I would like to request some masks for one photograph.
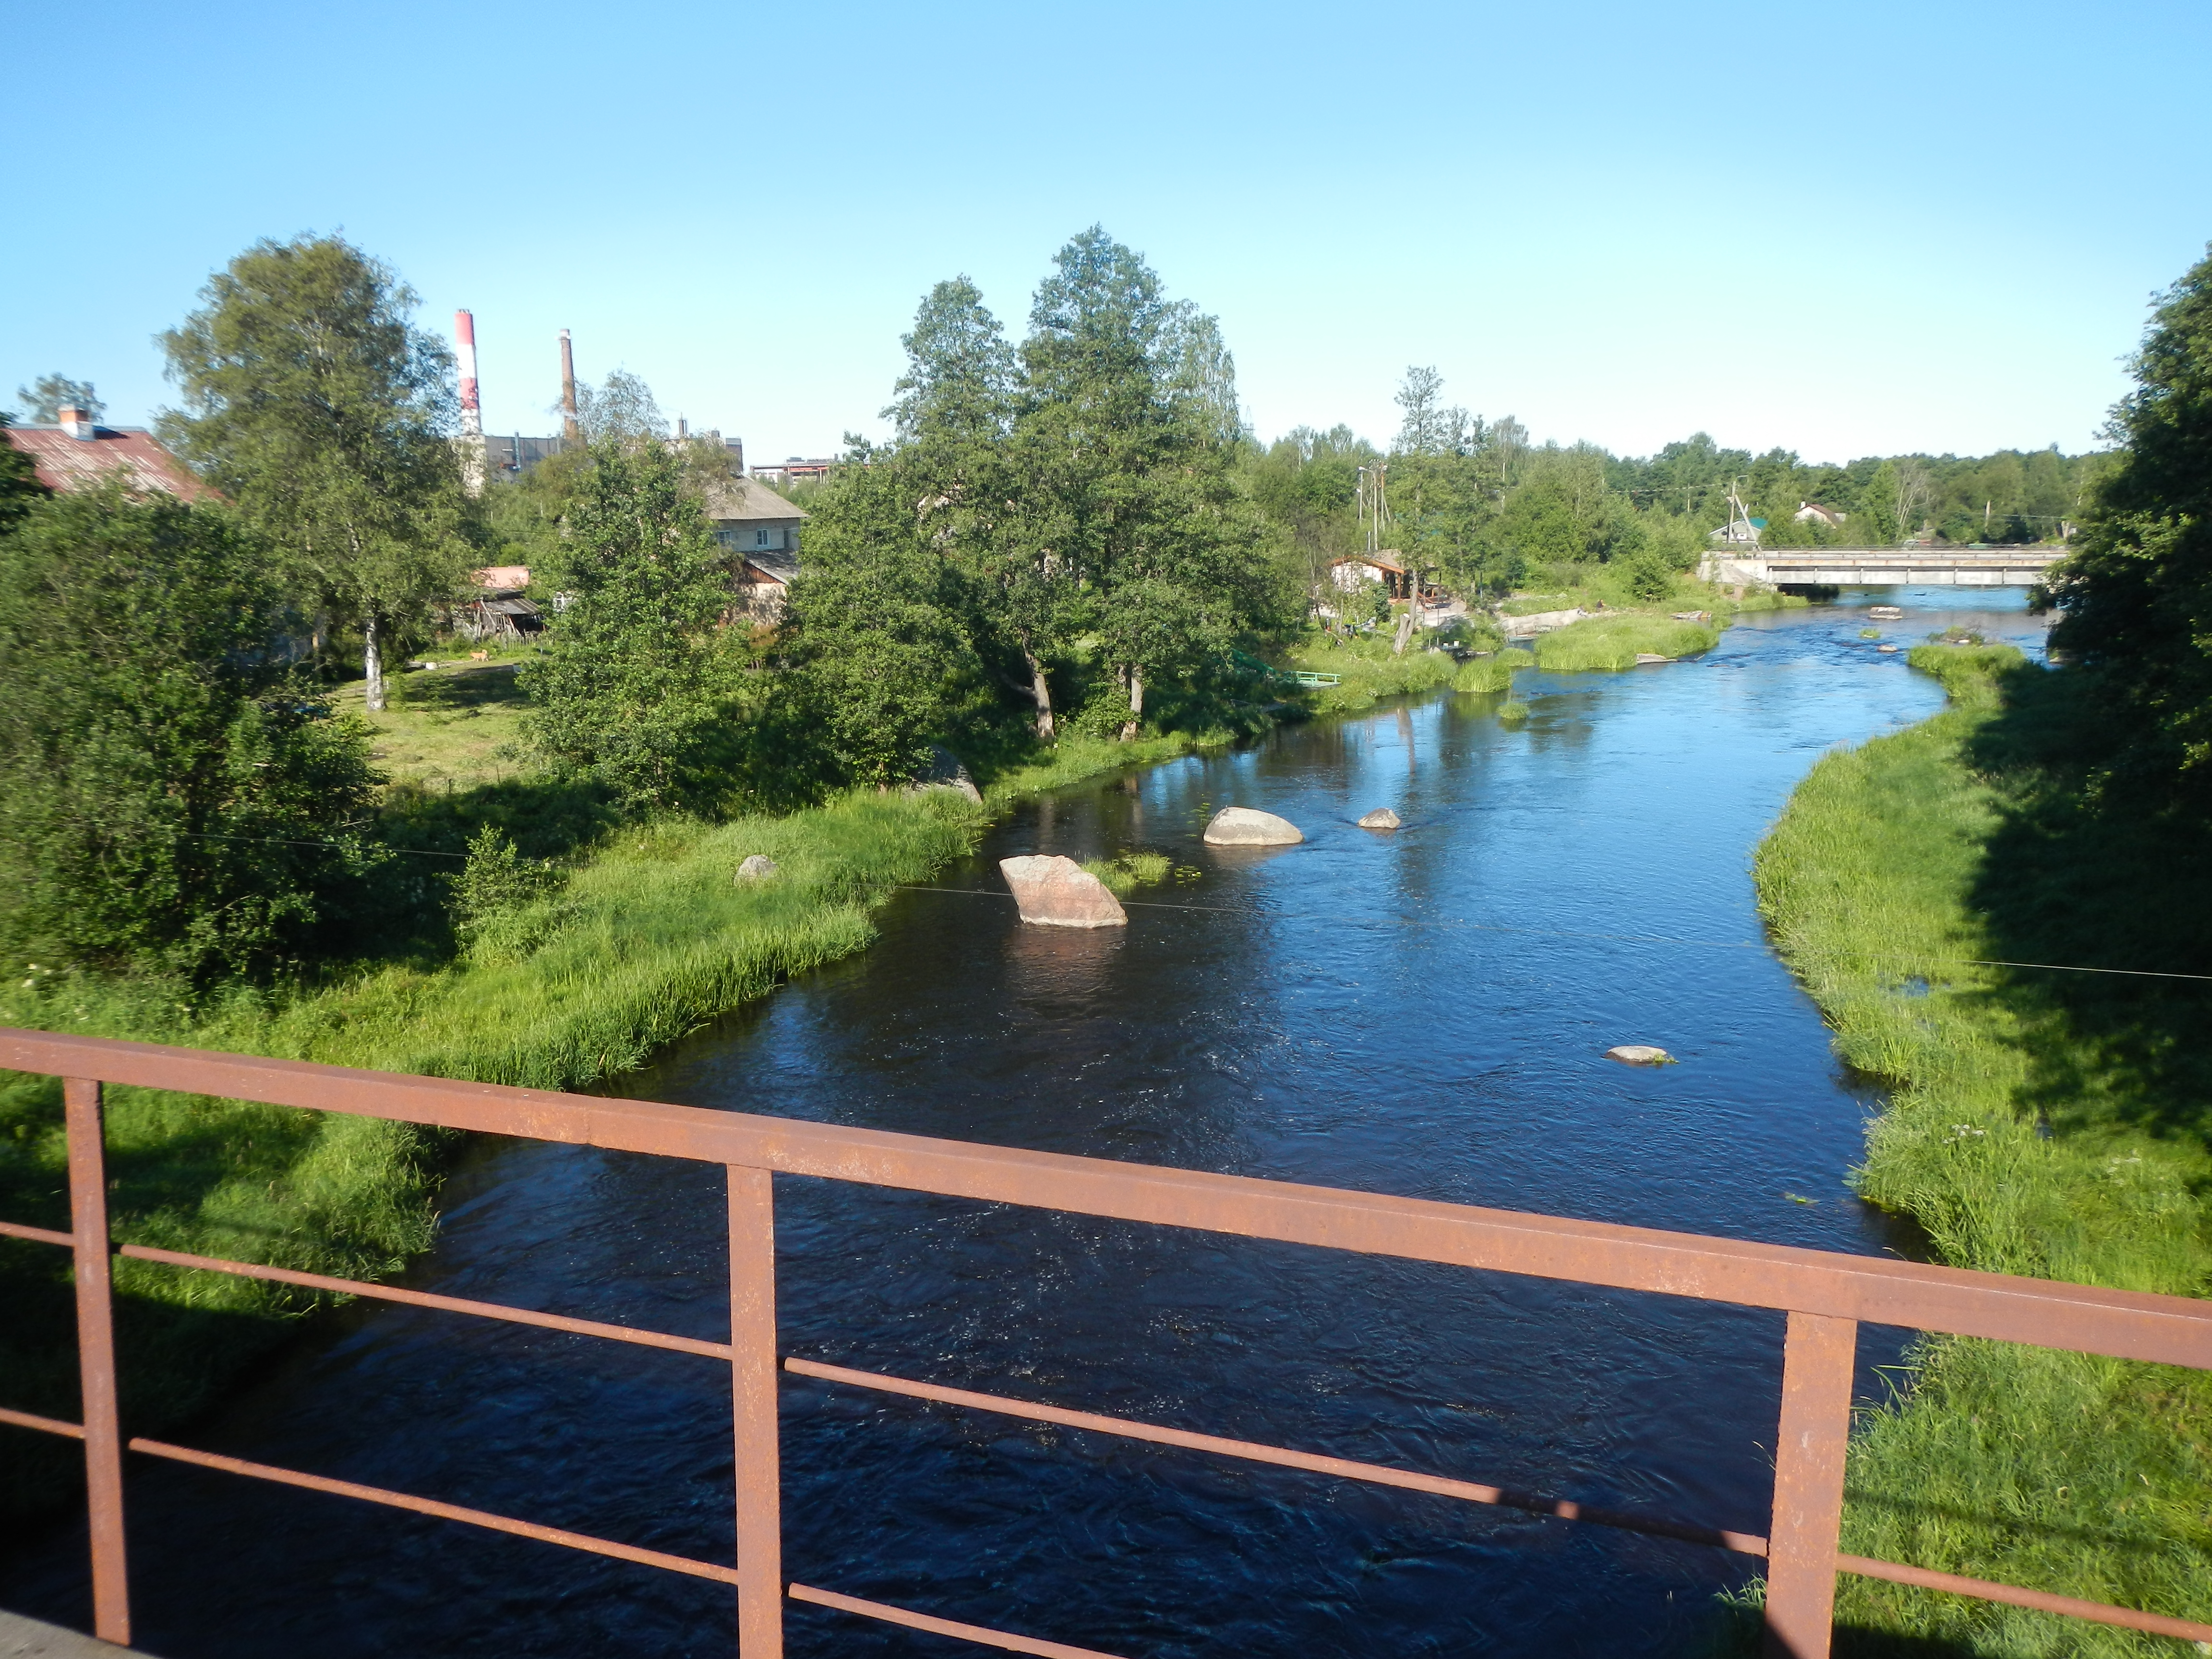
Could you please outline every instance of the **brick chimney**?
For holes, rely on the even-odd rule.
[[[58,410],[58,422],[63,430],[71,437],[82,440],[91,440],[96,436],[97,429],[88,412],[72,405],[65,405]]]

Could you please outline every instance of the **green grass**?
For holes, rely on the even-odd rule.
[[[1474,659],[1458,666],[1450,682],[1454,691],[1466,693],[1493,693],[1510,690],[1512,674],[1518,669],[1534,665],[1534,657],[1529,653],[1510,649],[1490,657]]]
[[[1844,1060],[1890,1091],[1856,1182],[1867,1200],[1917,1222],[1938,1260],[1965,1267],[2194,1296],[2212,1285],[2204,1194],[2212,1188],[2212,1066],[2202,1053],[2212,1000],[2189,983],[1972,965],[1966,958],[2208,972],[2202,920],[2212,911],[2197,829],[2084,787],[2099,744],[2069,676],[2024,666],[2008,647],[1923,646],[1909,659],[1947,684],[1951,707],[1917,727],[1823,759],[1800,787],[1756,859],[1759,900],[1779,950],[1824,1011]],[[1899,1399],[1862,1423],[1852,1449],[1843,1547],[1850,1552],[2212,1621],[2212,1378],[2199,1373],[1973,1340],[1923,1341]],[[2030,1656],[2171,1654],[2174,1644],[2078,1622],[1846,1577],[1838,1601],[1846,1652]]]
[[[1083,867],[1097,878],[1117,896],[1125,897],[1142,887],[1155,885],[1168,879],[1174,865],[1167,855],[1139,851],[1124,852],[1110,860],[1095,859],[1084,860]]]
[[[1321,635],[1310,635],[1285,653],[1282,665],[1340,676],[1338,685],[1301,689],[1297,694],[1305,707],[1316,714],[1342,714],[1370,708],[1384,697],[1424,694],[1453,684],[1459,666],[1449,654],[1412,641],[1402,657],[1391,654],[1391,635],[1379,629],[1375,635],[1356,635],[1342,643]]]
[[[459,956],[362,963],[310,985],[187,1001],[161,984],[106,980],[27,965],[0,984],[0,1023],[550,1089],[579,1087],[637,1067],[658,1048],[801,972],[863,948],[874,935],[869,911],[898,883],[920,881],[966,851],[994,811],[1028,793],[1188,751],[1194,739],[1173,736],[1127,744],[1073,742],[990,781],[982,808],[949,791],[855,793],[806,811],[714,824],[680,820],[611,830],[571,862],[557,890],[501,922],[490,939]],[[453,1140],[407,1126],[132,1089],[107,1093],[114,1230],[118,1238],[359,1279],[394,1273],[431,1243],[438,1176]],[[117,1266],[126,1419],[133,1432],[161,1432],[209,1407],[237,1374],[325,1298],[280,1286],[125,1261]],[[68,1419],[76,1409],[65,1255],[49,1248],[0,1240],[0,1403]],[[59,1087],[51,1079],[0,1073],[0,1216],[66,1227]],[[0,1519],[50,1506],[73,1489],[74,1449],[50,1437],[1,1428]],[[425,725],[432,762],[463,776],[471,738]],[[738,884],[736,866],[753,852],[778,861],[775,880]],[[1164,878],[1166,861],[1134,860],[1126,868],[1138,880]],[[420,784],[394,791],[403,804],[419,803]],[[477,792],[503,799],[512,783]]]
[[[1534,642],[1535,665],[1550,672],[1626,669],[1634,665],[1638,653],[1653,653],[1674,659],[1711,649],[1718,641],[1718,629],[1705,624],[1677,621],[1664,613],[1638,611],[1589,617],[1538,637]]]

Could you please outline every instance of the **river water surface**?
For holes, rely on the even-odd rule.
[[[1939,690],[1857,635],[1875,599],[1912,606],[1892,641],[1957,621],[2040,649],[2019,596],[1925,590],[1744,618],[1705,659],[1625,673],[1522,677],[1527,725],[1502,728],[1492,697],[1451,696],[1303,728],[1037,800],[996,827],[974,859],[886,907],[877,945],[684,1042],[624,1093],[732,1109],[1835,1249],[1908,1248],[1844,1188],[1874,1098],[1841,1077],[1816,1013],[1763,943],[1747,869],[1754,844],[1819,754],[1926,716]],[[1779,1364],[1779,1316],[783,1178],[777,1182],[784,1351],[854,1366],[1763,1533]],[[1143,1659],[1375,1654],[1668,1654],[1692,1644],[1753,1561],[1722,1552],[786,1379],[782,1431],[787,1576],[854,1595]],[[342,1314],[188,1438],[211,1449],[711,1559],[732,1554],[727,1376],[714,1362],[386,1307]],[[141,1644],[171,1659],[315,1655],[720,1656],[732,1651],[731,1593],[714,1585],[367,1506],[139,1460],[131,1472],[134,1595]],[[440,1249],[412,1284],[719,1340],[727,1329],[720,1171],[580,1149],[493,1142],[451,1182]],[[1127,929],[1077,934],[1020,927],[994,865],[1020,852],[1109,854],[1131,847],[1165,851],[1194,876],[1140,894]],[[0,1574],[0,1603],[82,1625],[87,1620],[81,1522]],[[793,1605],[793,1655],[951,1655],[961,1644]],[[1309,840],[1279,853],[1205,848],[1200,827],[1231,803],[1285,814]],[[1617,1042],[1661,1043],[1680,1064],[1629,1069],[1601,1057]],[[1867,1330],[1861,1382],[1898,1353],[1900,1333]],[[1405,827],[1377,836],[1352,820],[1387,804]]]

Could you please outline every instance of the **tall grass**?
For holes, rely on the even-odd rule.
[[[1342,714],[1370,708],[1384,697],[1424,694],[1453,684],[1458,666],[1444,652],[1428,648],[1418,635],[1401,657],[1392,654],[1392,636],[1379,630],[1375,635],[1356,635],[1343,641],[1316,635],[1290,648],[1284,659],[1289,667],[1338,675],[1340,684],[1303,689],[1297,695],[1304,706],[1317,714]]]
[[[2211,1182],[2212,1077],[2196,1042],[2212,1009],[2194,988],[1988,966],[1996,959],[2206,971],[2200,928],[2207,893],[2192,831],[2100,804],[2090,790],[2077,690],[2066,675],[2024,667],[2010,647],[1922,647],[1909,659],[1943,680],[1954,701],[1922,726],[1823,759],[1802,783],[1756,857],[1759,897],[1778,947],[1824,1011],[1844,1060],[1890,1090],[1856,1182],[1867,1200],[1918,1222],[1937,1257],[1952,1265],[2194,1296],[2212,1285],[2204,1194]],[[1902,1393],[1859,1425],[1850,1465],[1844,1547],[1853,1553],[2212,1621],[2212,1380],[2204,1374],[1981,1341],[1937,1338],[1918,1345]],[[2172,1652],[2170,1643],[2050,1616],[1847,1577],[1838,1605],[1850,1652],[2106,1656]]]
[[[1639,611],[1587,618],[1537,637],[1534,647],[1536,665],[1550,672],[1621,670],[1634,666],[1638,654],[1653,654],[1670,659],[1692,655],[1711,648],[1718,641],[1718,629],[1701,623],[1679,621],[1667,615]]]
[[[1030,791],[1187,750],[1190,738],[1170,738],[1129,744],[1068,743],[1038,764],[997,777],[980,808],[953,792],[856,793],[811,811],[713,824],[680,820],[614,830],[552,891],[452,960],[370,963],[319,984],[190,1000],[161,984],[106,980],[29,964],[0,984],[0,1023],[550,1089],[580,1087],[638,1066],[658,1048],[799,973],[864,947],[874,935],[869,911],[897,884],[920,881],[970,848],[994,810]],[[118,1087],[106,1092],[114,1227],[118,1238],[358,1279],[386,1276],[430,1245],[438,1170],[452,1138],[400,1124]],[[191,1417],[322,1297],[283,1286],[122,1260],[117,1266],[126,1414],[134,1432],[155,1432]],[[49,1248],[0,1240],[0,1404],[69,1418],[76,1407],[66,1258]],[[0,1216],[65,1228],[65,1155],[58,1083],[0,1073]],[[73,1488],[70,1449],[46,1437],[1,1428],[0,1519],[50,1505]],[[737,865],[755,852],[777,861],[775,878],[737,883]]]

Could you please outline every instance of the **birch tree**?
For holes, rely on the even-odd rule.
[[[452,441],[457,408],[451,355],[442,340],[411,323],[417,296],[386,266],[337,237],[301,236],[289,241],[262,240],[238,255],[202,289],[202,307],[161,339],[183,408],[161,413],[159,432],[276,549],[295,577],[335,623],[360,629],[368,708],[385,706],[384,656],[394,635],[461,587],[467,565],[459,461]]]

